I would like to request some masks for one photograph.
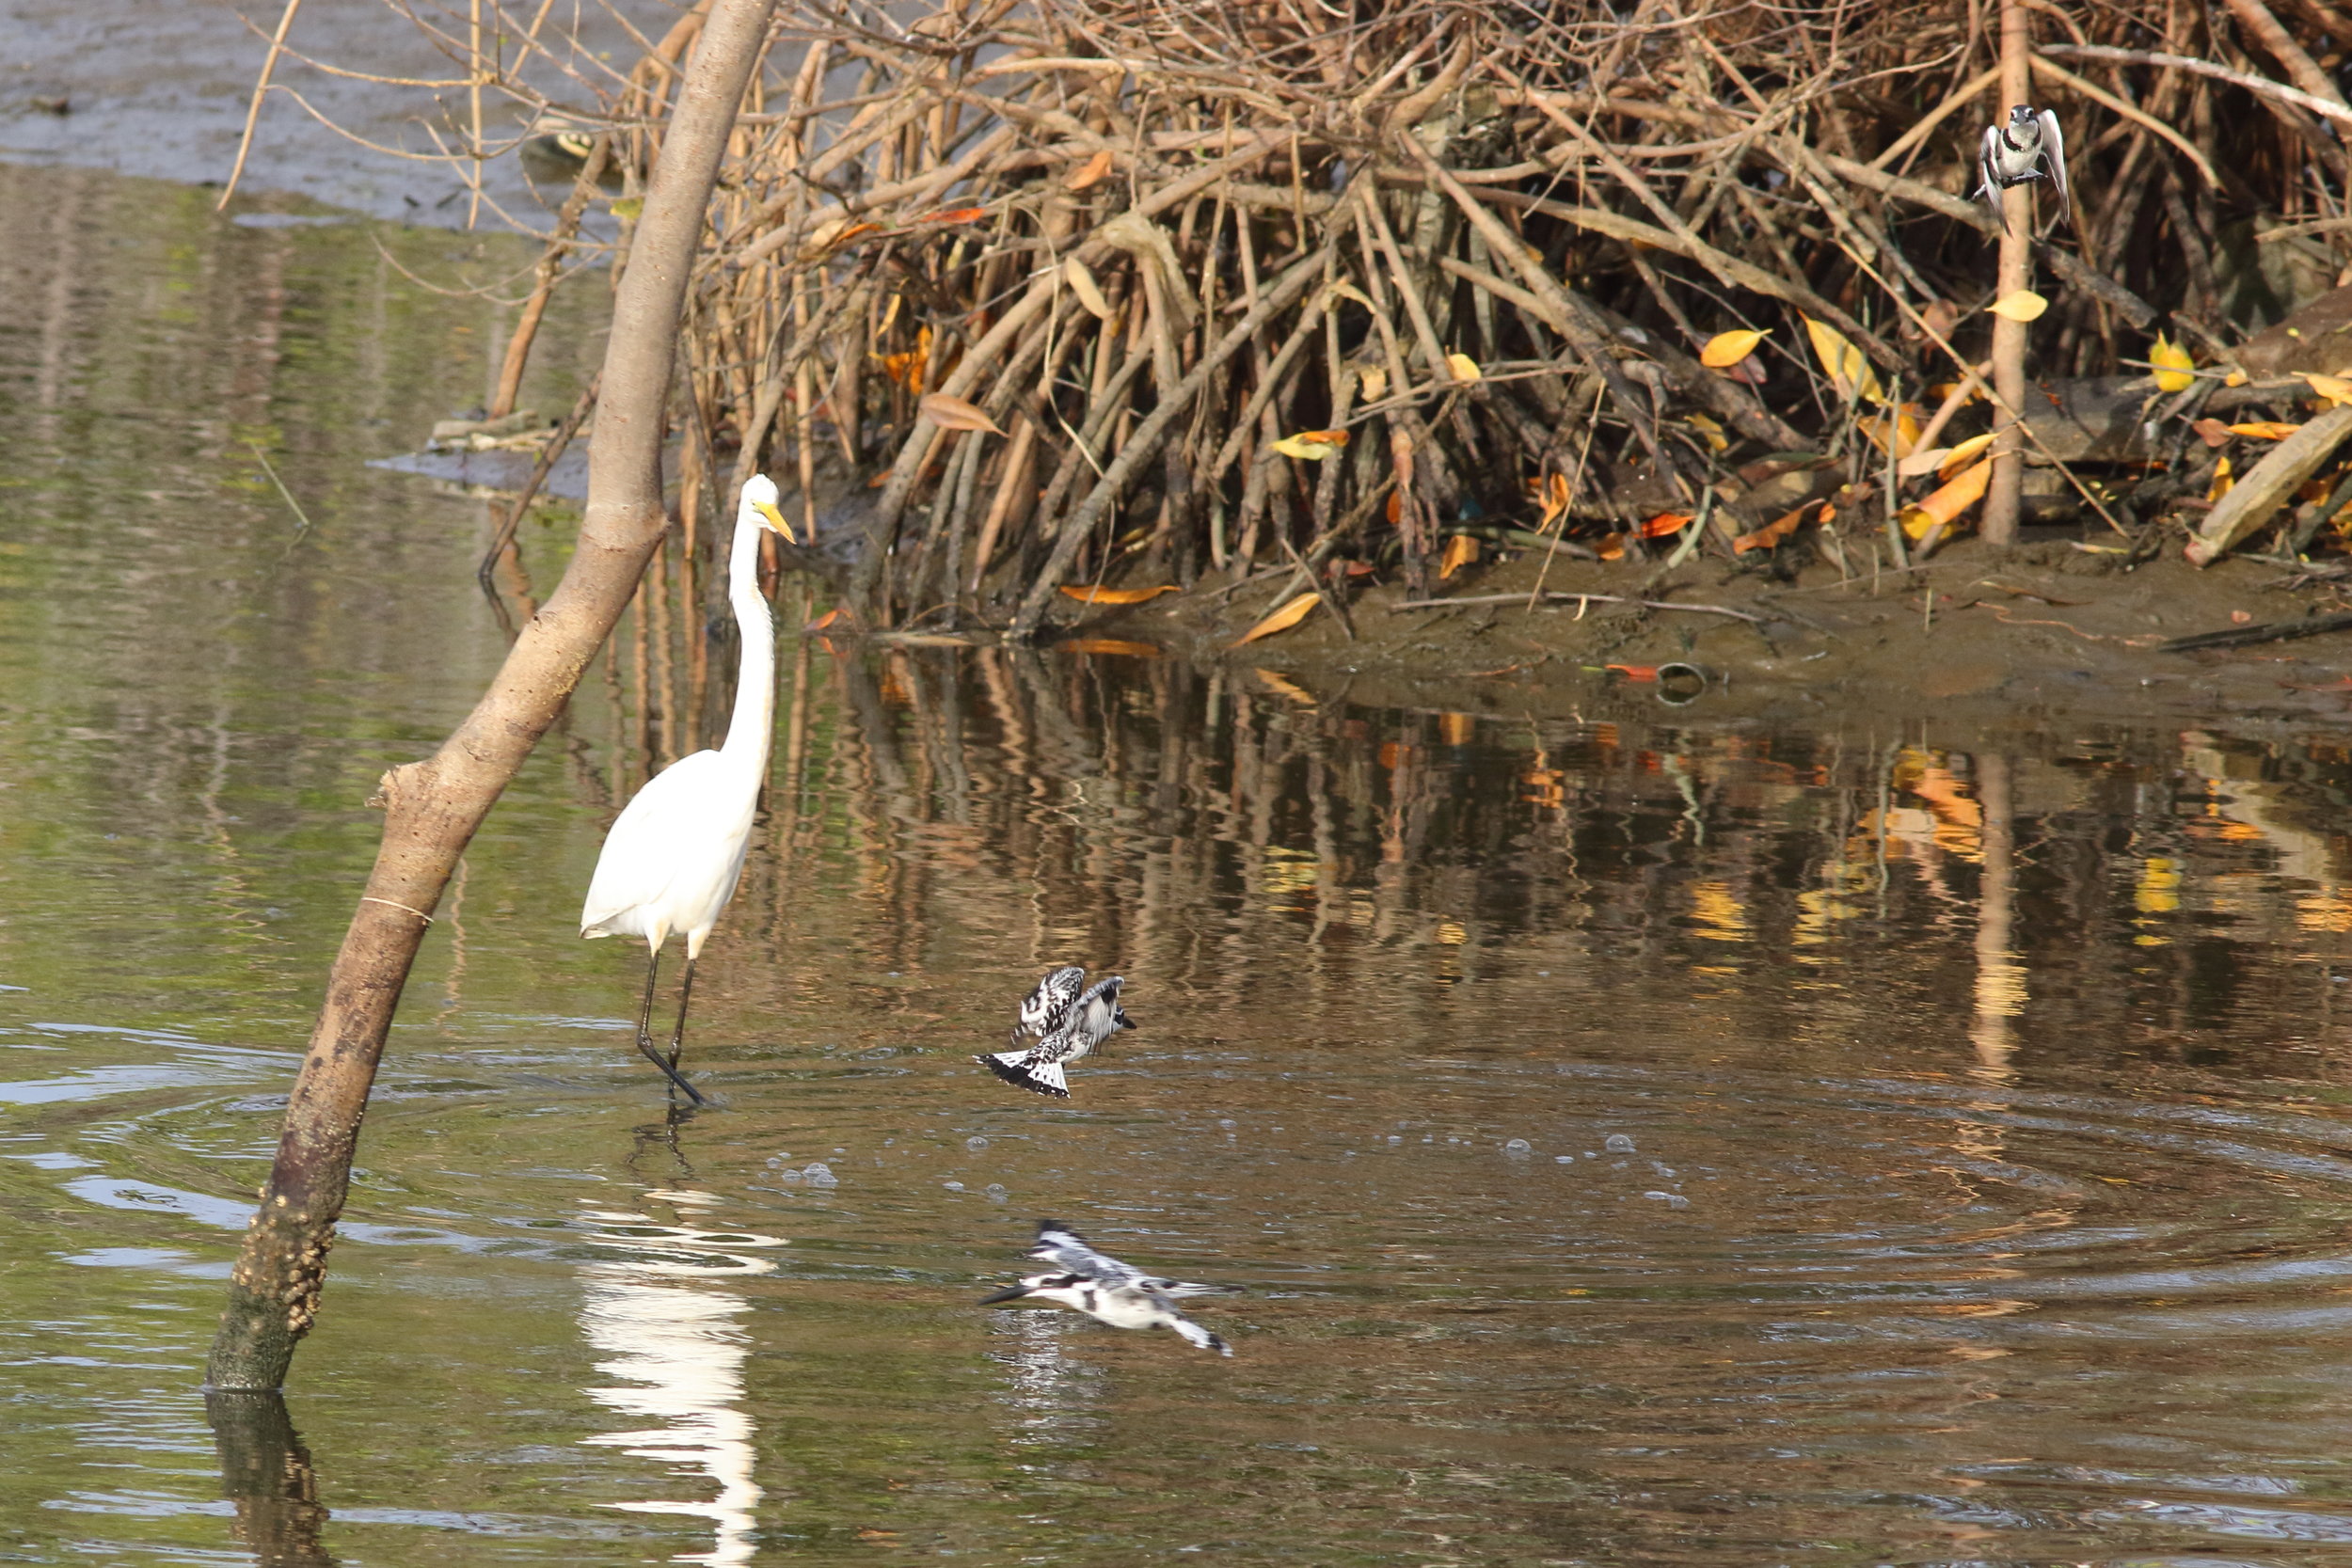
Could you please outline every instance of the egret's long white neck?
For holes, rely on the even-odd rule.
[[[724,755],[762,767],[769,752],[774,704],[774,635],[771,610],[758,586],[759,539],[764,528],[759,514],[748,505],[742,505],[736,519],[729,565],[729,596],[739,626],[740,650],[736,695],[729,728],[722,749]]]

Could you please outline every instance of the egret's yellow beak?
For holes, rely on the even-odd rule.
[[[775,505],[763,502],[754,502],[755,507],[770,527],[783,535],[787,541],[797,545],[797,539],[787,520]]]

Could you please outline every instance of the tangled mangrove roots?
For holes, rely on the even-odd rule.
[[[1971,198],[1976,137],[1999,111],[1990,7],[1968,0],[1777,5],[1643,0],[1629,12],[1479,0],[950,1],[927,13],[802,4],[785,13],[731,145],[692,290],[678,402],[687,531],[707,541],[726,486],[759,467],[800,479],[814,543],[798,560],[833,575],[871,625],[1041,626],[1059,589],[1280,571],[1319,585],[1341,555],[1396,573],[1414,594],[1479,545],[1580,532],[1604,555],[1644,555],[1645,533],[1724,552],[1796,532],[1778,474],[1807,471],[1822,549],[1902,552],[1936,477],[1896,457],[1997,420],[1980,403],[2000,218]],[[2344,100],[2330,71],[2352,47],[2352,22],[2327,0],[2293,0],[2292,29],[2258,1],[2131,0],[2092,9],[2035,6],[2034,96],[2067,126],[2076,202],[2063,214],[2044,191],[2030,368],[2041,380],[2137,375],[2142,411],[2181,436],[2121,455],[2124,477],[2060,491],[2130,532],[2193,486],[2186,426],[2220,385],[2217,370],[2158,408],[2145,369],[2161,317],[2204,363],[2225,365],[2245,336],[2335,284],[2352,254]],[[595,144],[550,247],[579,248],[579,212],[605,163],[643,167],[700,13],[687,12],[616,93],[563,107]],[[1745,329],[1754,351],[1727,360],[1722,335]]]

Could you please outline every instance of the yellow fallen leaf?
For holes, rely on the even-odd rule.
[[[1482,379],[1483,372],[1478,363],[1469,356],[1456,352],[1446,355],[1446,363],[1455,382],[1464,384],[1474,383]]]
[[[1850,402],[1860,400],[1883,401],[1883,392],[1862,351],[1832,327],[1807,317],[1804,319],[1814,351],[1840,396]]]
[[[1963,440],[1952,447],[1944,460],[1936,466],[1940,479],[1948,480],[1963,466],[1982,452],[1994,442],[1994,436],[1991,432]]]
[[[1990,459],[1975,464],[1919,502],[1902,510],[1901,519],[1906,532],[1915,540],[1924,538],[1936,525],[1947,526],[1982,497],[1989,482],[1992,465]]]
[[[922,415],[943,429],[957,431],[1005,434],[981,409],[963,399],[943,392],[933,392],[919,399],[918,407]]]
[[[1359,372],[1362,400],[1366,403],[1376,403],[1385,397],[1388,387],[1388,373],[1386,370],[1378,367],[1365,367]]]
[[[1555,472],[1541,480],[1528,481],[1531,495],[1542,510],[1537,531],[1546,531],[1566,513],[1570,500],[1570,485],[1566,476]]]
[[[609,205],[610,211],[614,217],[632,222],[642,214],[643,202],[641,198],[625,198],[612,201]]]
[[[1705,414],[1694,413],[1687,416],[1689,423],[1702,432],[1712,450],[1719,452],[1727,450],[1729,442],[1720,422]]]
[[[1309,692],[1274,672],[1260,668],[1253,672],[1268,688],[1285,698],[1311,708],[1317,705],[1314,699]]]
[[[1108,322],[1113,318],[1113,311],[1091,271],[1077,257],[1072,256],[1063,264],[1063,277],[1076,294],[1083,308],[1102,321]]]
[[[1710,339],[1702,348],[1699,357],[1702,365],[1711,369],[1728,369],[1749,356],[1768,332],[1742,328],[1719,333]]]
[[[2193,359],[2185,348],[2159,332],[2149,353],[2154,382],[2160,391],[2172,394],[2185,390],[2194,384]]]
[[[918,330],[915,347],[908,352],[880,356],[884,372],[892,380],[906,386],[911,392],[919,396],[924,387],[932,333],[928,325]]]
[[[2002,297],[1988,308],[1992,313],[2022,325],[2036,320],[2045,312],[2049,303],[2045,297],[2028,289],[2019,289]]]
[[[1086,603],[1112,605],[1130,605],[1148,601],[1161,594],[1182,591],[1177,585],[1164,584],[1146,588],[1120,589],[1090,586],[1079,587],[1062,585],[1059,590],[1063,594]]]
[[[1104,149],[1095,153],[1087,163],[1073,171],[1065,182],[1064,190],[1074,193],[1085,190],[1107,177],[1115,167],[1115,156],[1111,150]]]
[[[1237,647],[1282,631],[1295,625],[1315,609],[1321,601],[1317,594],[1311,590],[1296,595],[1263,619],[1232,645]]]
[[[2224,376],[2224,386],[2230,388],[2238,388],[2248,384],[2249,379],[2244,372],[2233,370]]]
[[[1858,421],[1859,427],[1867,438],[1883,451],[1887,450],[1890,426],[1893,439],[1893,455],[1899,459],[1907,457],[1915,448],[1922,428],[1917,416],[1917,404],[1905,404],[1895,411],[1891,420],[1883,416],[1866,418]]]
[[[2229,460],[2225,457],[2219,460],[2206,498],[2210,501],[2217,502],[2228,494],[2234,483]]]
[[[2231,434],[2249,437],[2273,440],[2283,439],[2300,429],[2301,425],[2276,421],[2252,421],[2233,424],[2227,427]]]
[[[2352,403],[2352,381],[2339,376],[2303,373],[2302,377],[2316,394],[2327,399],[2335,406]]]
[[[1440,564],[1440,579],[1450,578],[1461,566],[1476,562],[1479,553],[1479,543],[1473,536],[1456,533],[1449,538]]]
[[[1163,656],[1164,650],[1157,645],[1139,641],[1105,639],[1073,639],[1057,643],[1058,647],[1078,653],[1095,655],[1109,655],[1156,658]]]
[[[1934,471],[1949,459],[1954,449],[1946,447],[1914,451],[1897,463],[1897,474],[1903,478],[1915,478]]]
[[[1321,462],[1343,449],[1348,444],[1349,433],[1343,430],[1304,431],[1273,442],[1274,450],[1285,456],[1303,460]]]

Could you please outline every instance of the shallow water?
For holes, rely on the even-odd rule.
[[[706,956],[688,1063],[724,1107],[675,1119],[625,1037],[639,958],[571,928],[603,829],[690,684],[685,660],[602,664],[470,853],[405,1001],[324,1309],[287,1401],[298,1441],[216,1440],[197,1385],[215,1311],[324,972],[375,842],[374,776],[429,748],[473,698],[503,643],[471,575],[488,528],[481,502],[360,466],[480,393],[488,312],[405,290],[349,231],[236,230],[190,194],[85,175],[0,170],[1,190],[57,239],[0,253],[0,1559],[31,1562],[715,1562],[953,1554],[990,1561],[1618,1562],[2352,1562],[2352,1135],[2343,739],[2235,721],[2159,732],[2047,713],[1992,736],[1888,712],[1793,731],[1594,687],[1582,720],[1532,722],[1363,707],[1244,669],[1218,675],[1138,652],[865,649],[787,640],[774,781],[741,894]],[[1164,1271],[1249,1287],[1200,1311],[1234,1346],[1232,1361],[1050,1309],[982,1308],[1043,1214]],[[1016,1094],[973,1067],[1041,970],[1066,960],[1123,972],[1138,1030],[1074,1069],[1069,1104]],[[310,519],[299,527],[246,444],[261,444]]]

